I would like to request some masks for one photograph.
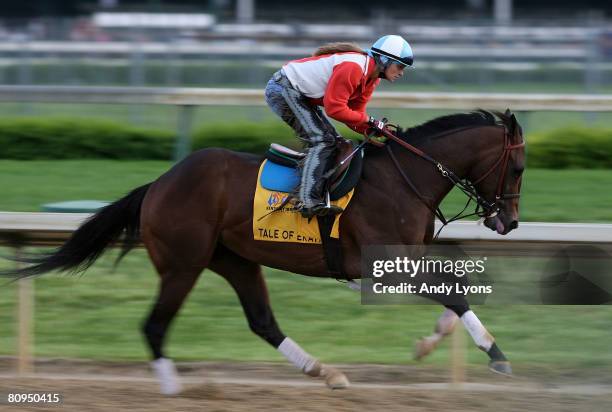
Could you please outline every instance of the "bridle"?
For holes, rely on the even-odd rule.
[[[443,177],[449,179],[454,187],[458,187],[468,198],[467,202],[462,210],[450,219],[446,219],[440,207],[434,209],[412,182],[402,169],[393,153],[390,145],[385,145],[391,159],[397,169],[404,180],[420,199],[434,214],[442,222],[442,226],[433,238],[437,238],[442,229],[451,222],[471,216],[477,216],[483,219],[495,217],[501,209],[500,204],[506,200],[520,197],[520,193],[504,193],[503,189],[511,151],[525,146],[525,141],[512,145],[510,133],[506,126],[502,126],[504,130],[504,143],[502,153],[487,171],[480,177],[473,182],[460,178],[445,166],[418,148],[398,137],[387,128],[383,130],[384,136],[392,140],[413,153],[433,164]],[[495,198],[491,203],[477,193],[475,185],[481,182],[497,169],[501,165],[502,169],[496,187]],[[482,126],[469,126],[446,131],[434,137],[439,137]],[[463,214],[472,201],[476,202],[474,213]],[[399,127],[388,125],[397,131]]]
[[[495,197],[495,204],[501,200],[511,199],[520,197],[520,193],[503,193],[503,187],[507,171],[507,167],[511,151],[525,146],[525,141],[514,145],[510,144],[510,133],[504,125],[504,147],[502,153],[495,163],[479,178],[472,182],[474,186],[481,182],[493,172],[501,162],[501,173],[498,178],[497,187]]]

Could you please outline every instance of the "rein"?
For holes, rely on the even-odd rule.
[[[479,178],[472,182],[460,178],[445,166],[418,148],[408,143],[395,135],[388,129],[383,130],[384,136],[394,141],[416,155],[433,164],[443,177],[450,180],[453,186],[459,188],[468,198],[464,208],[454,216],[447,220],[439,206],[434,209],[412,182],[402,169],[390,146],[386,145],[387,151],[393,163],[406,183],[419,198],[442,223],[442,227],[438,230],[433,239],[437,239],[443,228],[450,223],[471,216],[478,216],[483,219],[494,217],[500,212],[499,202],[507,199],[520,198],[520,193],[503,193],[503,188],[510,151],[525,146],[524,142],[512,146],[508,130],[504,125],[504,146],[501,154],[491,167]],[[478,194],[475,185],[482,181],[502,164],[502,171],[498,180],[494,202],[489,202]],[[453,129],[437,135],[437,137],[475,128],[481,126],[469,126]],[[472,201],[476,202],[476,207],[473,213],[463,214]]]

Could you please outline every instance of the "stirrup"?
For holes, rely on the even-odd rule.
[[[309,219],[315,216],[323,216],[334,215],[342,213],[344,209],[338,206],[334,205],[329,205],[329,206],[324,203],[320,203],[310,208],[302,208],[300,211],[303,217]]]
[[[329,192],[326,192],[326,201],[315,204],[313,207],[308,208],[302,207],[301,209],[301,213],[304,218],[310,219],[315,216],[321,216],[336,215],[342,213],[344,209],[336,205],[331,204]]]

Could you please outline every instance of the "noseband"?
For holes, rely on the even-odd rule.
[[[440,208],[434,209],[418,190],[401,168],[389,145],[385,145],[394,164],[402,177],[420,199],[435,215],[442,222],[442,226],[433,238],[437,238],[441,230],[449,223],[470,216],[478,216],[482,218],[496,217],[500,210],[499,204],[506,200],[520,197],[520,193],[504,193],[503,188],[506,175],[506,171],[511,151],[525,146],[525,143],[511,144],[510,133],[504,125],[504,143],[502,153],[488,170],[480,177],[473,182],[460,178],[442,164],[421,150],[393,134],[390,130],[386,129],[383,132],[385,136],[422,158],[433,164],[443,177],[449,179],[454,186],[459,188],[468,198],[466,205],[461,212],[447,220]],[[498,168],[501,163],[502,170],[498,178],[494,202],[489,202],[478,194],[474,186],[482,181]],[[457,133],[461,131],[468,130],[476,127],[463,127],[444,132],[439,136]],[[468,214],[463,214],[472,201],[476,202],[475,212]]]

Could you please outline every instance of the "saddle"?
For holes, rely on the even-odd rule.
[[[272,143],[265,155],[267,161],[264,165],[260,179],[261,186],[269,190],[287,193],[294,193],[300,183],[300,173],[299,166],[305,157],[306,153],[296,151],[276,143]],[[351,191],[359,181],[363,166],[363,149],[354,154],[350,160],[342,163],[356,148],[357,144],[349,140],[343,139],[337,139],[336,154],[334,161],[334,165],[331,169],[332,173],[328,180],[330,200],[334,201],[339,199]]]
[[[307,154],[273,143],[265,155],[265,159],[260,168],[259,186],[268,191],[272,192],[267,201],[267,205],[274,210],[278,208],[282,209],[283,205],[295,192],[300,183],[300,165]],[[351,197],[351,192],[357,184],[362,175],[364,153],[363,148],[354,153],[358,145],[345,139],[337,139],[336,153],[333,166],[327,174],[327,185],[330,196],[330,201],[343,201],[347,202],[341,207],[346,207]],[[326,216],[317,216],[318,229],[329,273],[336,278],[347,278],[343,269],[343,261],[341,244],[339,238],[339,215],[328,215]],[[255,226],[260,219],[254,219],[254,238],[258,238],[259,229]],[[296,221],[306,221],[297,212]],[[332,236],[335,227],[337,235]],[[287,214],[279,214],[279,219]],[[271,214],[267,211],[266,216]],[[281,195],[285,193],[290,195]]]

